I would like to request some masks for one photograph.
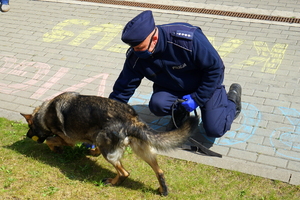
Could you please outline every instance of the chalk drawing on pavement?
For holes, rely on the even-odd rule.
[[[236,49],[242,45],[245,41],[240,39],[236,39],[234,38],[230,39],[224,43],[219,46],[216,46],[215,41],[215,37],[207,37],[210,42],[218,52],[221,58],[224,58],[234,51]]]
[[[204,136],[207,140],[218,145],[233,145],[245,142],[254,135],[259,124],[261,120],[261,114],[257,108],[253,105],[248,103],[242,103],[243,108],[241,113],[242,117],[242,122],[241,122],[239,127],[234,130],[229,130],[223,137],[219,138],[215,138],[207,137],[205,134]]]
[[[75,33],[71,31],[67,30],[64,29],[64,28],[76,25],[82,26],[86,26],[91,22],[87,20],[73,19],[69,19],[67,20],[66,20],[57,24],[57,25],[53,27],[51,32],[48,32],[44,34],[43,39],[44,42],[59,42],[64,40],[68,40],[73,37],[74,37]]]
[[[102,38],[91,48],[101,50],[108,46],[108,45],[122,30],[124,26],[117,24],[102,24],[90,27],[86,27],[91,23],[87,20],[73,19],[69,19],[59,23],[53,27],[51,31],[44,34],[43,39],[44,42],[58,42],[72,40],[67,44],[74,46],[78,46],[84,43],[88,39],[92,37],[96,34],[100,34],[99,38]],[[120,53],[124,53],[128,50],[128,45],[122,44],[114,44],[107,48],[107,51],[110,51]],[[76,26],[77,27],[76,31],[81,31],[77,36],[74,32],[70,30],[66,30],[67,28],[71,28]]]
[[[263,64],[263,69],[262,67],[261,72],[275,74],[276,72],[279,68],[284,57],[285,52],[288,46],[288,44],[282,44],[278,43],[274,45],[272,49],[270,50],[266,42],[257,41],[253,41],[253,43],[258,55],[250,58],[237,64],[231,66],[231,67],[236,68],[240,68],[240,69],[253,66],[256,65]]]
[[[4,61],[4,65],[0,67],[0,72],[1,76],[6,76],[2,78],[2,81],[4,82],[0,82],[0,91],[1,93],[10,94],[17,92],[21,90],[25,90],[39,82],[50,70],[50,65],[44,63],[38,62],[31,62],[24,60],[18,63],[17,59],[13,56],[1,56],[0,54],[0,61]],[[21,83],[16,83],[9,81],[7,83],[3,81],[5,80],[14,80],[17,76],[19,80],[22,76],[25,80]]]
[[[281,127],[276,129],[271,133],[270,138],[270,142],[276,154],[293,159],[300,160],[300,113],[295,109],[283,107],[279,107],[279,109],[282,113],[287,119],[290,122],[291,126],[289,127]]]
[[[51,31],[44,34],[43,39],[44,42],[62,42],[69,41],[67,45],[78,46],[86,42],[86,40],[95,36],[95,34],[99,34],[99,41],[95,43],[92,49],[102,50],[103,49],[110,52],[120,53],[124,53],[128,50],[128,45],[122,43],[119,38],[120,43],[113,43],[112,40],[121,34],[123,26],[119,24],[107,23],[109,24],[91,25],[90,20],[74,19],[68,19],[59,23],[53,27]],[[284,57],[288,44],[277,43],[270,49],[267,43],[262,41],[251,41],[256,51],[257,55],[250,58],[239,63],[235,64],[231,67],[240,69],[258,65],[262,67],[261,72],[275,74],[280,66]],[[229,39],[219,46],[216,46],[215,37],[208,37],[209,40],[219,53],[222,58],[225,58],[239,48],[243,48],[243,45],[248,45],[245,40],[234,38]]]
[[[30,98],[35,99],[39,99],[53,86],[59,82],[70,69],[68,68],[62,67],[52,76],[48,80],[44,80],[46,76],[49,73],[51,66],[45,63],[37,62],[31,62],[24,60],[20,62],[14,56],[0,55],[0,61],[4,62],[3,66],[0,65],[0,73],[1,77],[0,86],[0,93],[11,94],[22,91],[25,91],[34,86],[38,86],[38,89],[32,94]],[[74,91],[78,90],[95,81],[99,80],[98,86],[95,90],[98,96],[104,96],[106,81],[109,76],[109,73],[100,73],[82,80],[78,83],[68,87],[50,96],[43,99],[44,100],[51,98],[65,91]],[[16,78],[22,80],[20,77],[24,78],[24,81],[20,83],[14,83],[12,80]]]

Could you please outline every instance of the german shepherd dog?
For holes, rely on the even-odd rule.
[[[160,184],[159,191],[161,195],[168,196],[168,189],[166,185],[163,171],[159,167],[154,150],[167,151],[177,147],[186,141],[189,136],[193,134],[198,125],[199,119],[196,117],[189,117],[182,126],[175,130],[167,132],[153,130],[141,120],[136,112],[130,105],[106,98],[95,96],[87,96],[72,92],[65,92],[50,100],[46,101],[40,106],[35,109],[32,114],[22,114],[25,118],[29,126],[28,137],[40,143],[46,142],[50,149],[55,152],[61,152],[63,146],[73,146],[78,142],[83,142],[96,145],[96,149],[90,153],[94,155],[103,155],[105,159],[115,167],[117,174],[115,178],[109,178],[104,180],[104,184],[117,185],[124,181],[129,175],[122,165],[121,160],[126,146],[130,146],[135,153],[151,166],[155,173]]]

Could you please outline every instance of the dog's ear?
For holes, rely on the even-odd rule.
[[[33,123],[32,119],[32,115],[30,114],[24,114],[20,113],[26,120],[29,126],[30,125]]]

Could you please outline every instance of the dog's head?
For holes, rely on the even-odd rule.
[[[27,133],[27,137],[30,138],[35,141],[39,143],[42,143],[50,136],[54,134],[51,134],[51,131],[45,130],[38,121],[39,120],[35,120],[35,118],[33,115],[29,114],[24,114],[20,113],[26,120],[28,124],[29,128],[28,132]]]

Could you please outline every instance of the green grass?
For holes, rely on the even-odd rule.
[[[39,144],[29,139],[25,138],[26,133],[28,129],[26,124],[15,122],[0,118],[0,199],[50,199],[55,200],[70,199],[112,199],[116,200],[139,199],[170,199],[174,200],[191,199],[273,199],[295,200],[300,198],[300,186],[290,185],[279,181],[275,181],[238,172],[226,170],[182,160],[175,159],[163,156],[158,156],[158,161],[165,174],[170,193],[168,197],[161,197],[157,192],[158,182],[151,168],[144,162],[137,157],[128,149],[123,159],[123,163],[125,167],[132,175],[119,186],[114,187],[106,186],[101,183],[101,179],[115,176],[115,172],[112,166],[104,160],[102,156],[96,157],[86,156],[84,148],[78,146],[73,149],[66,148],[64,154],[53,154],[45,144]]]

